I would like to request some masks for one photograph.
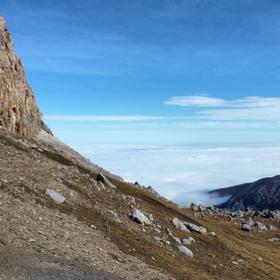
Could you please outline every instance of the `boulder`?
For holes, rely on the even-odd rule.
[[[274,237],[276,238],[270,238],[269,241],[272,242],[280,242],[280,238]]]
[[[48,195],[55,203],[60,204],[64,203],[66,199],[65,198],[64,196],[57,192],[51,189],[47,189],[46,191],[46,195]]]
[[[196,243],[196,240],[194,238],[190,237],[186,239],[183,239],[183,244],[186,245],[191,245],[192,243]]]
[[[176,243],[179,243],[177,244],[182,245],[182,243],[180,239],[178,237],[172,236]]]
[[[189,231],[184,223],[185,222],[183,222],[177,218],[175,217],[174,217],[171,222],[171,224],[177,228],[179,230],[189,232]]]
[[[204,227],[200,226],[190,223],[184,222],[186,223],[184,223],[186,227],[190,230],[201,234],[205,234],[207,233],[207,229]]]
[[[272,225],[268,225],[267,228],[269,231],[276,231],[277,229],[278,228]]]
[[[169,246],[170,244],[170,242],[164,238],[159,237],[157,236],[154,237],[155,240],[163,245]]]
[[[264,224],[260,222],[256,222],[255,226],[256,224],[256,230],[259,232],[265,232],[269,229]]]
[[[146,215],[139,210],[138,209],[134,209],[133,212],[130,217],[131,217],[132,220],[140,224],[145,225],[151,225],[151,222]]]
[[[249,232],[247,231],[251,231],[252,227],[251,225],[247,223],[243,223],[241,227],[241,230]]]
[[[280,220],[280,211],[278,210],[274,210],[276,211],[270,211],[269,214],[269,218],[275,219],[276,220]]]
[[[98,181],[96,182],[99,182],[110,188],[115,189],[116,189],[116,186],[109,181],[102,173],[99,173],[97,176],[96,180]]]
[[[194,256],[192,251],[185,246],[179,246],[178,248],[180,252],[186,255],[187,256],[192,258]]]
[[[191,210],[195,211],[199,211],[199,208],[197,204],[193,203],[191,203],[190,208]]]

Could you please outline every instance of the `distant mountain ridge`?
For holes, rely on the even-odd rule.
[[[211,191],[210,194],[214,194],[222,197],[227,196],[231,196],[226,202],[216,206],[220,208],[225,208],[233,210],[246,210],[247,208],[251,208],[255,210],[262,210],[266,209],[273,210],[280,210],[280,175],[277,176],[265,178],[258,180],[254,182],[242,184],[226,188],[218,189]]]

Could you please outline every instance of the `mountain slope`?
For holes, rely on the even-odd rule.
[[[8,265],[9,270],[3,270],[0,265],[0,279],[7,279],[7,271],[12,274],[13,279],[19,280],[23,274],[26,280],[33,279],[42,280],[48,272],[53,273],[59,266],[65,278],[69,264],[73,264],[74,273],[79,273],[79,269],[94,279],[103,279],[107,273],[122,279],[178,279],[203,280],[228,279],[273,280],[279,279],[280,265],[280,244],[277,240],[280,225],[278,220],[263,220],[258,216],[259,222],[267,223],[275,229],[265,232],[249,232],[240,231],[241,220],[228,220],[228,216],[216,215],[208,215],[181,208],[156,194],[151,190],[140,185],[127,182],[90,162],[51,135],[42,123],[39,112],[35,103],[25,103],[18,91],[7,91],[6,84],[11,84],[13,90],[18,81],[16,76],[4,77],[0,88],[1,106],[12,97],[13,102],[7,104],[20,104],[21,111],[15,118],[18,129],[11,129],[9,125],[11,121],[10,105],[2,118],[4,125],[0,132],[0,264]],[[10,69],[10,60],[3,60],[3,69]],[[21,254],[21,260],[10,261],[15,254]],[[28,85],[21,74],[20,84]],[[1,48],[6,50],[6,44],[1,40]],[[60,280],[59,275],[52,275],[54,280]],[[96,273],[100,273],[100,277],[94,278]],[[269,241],[272,237],[276,242]]]
[[[39,146],[33,142],[21,141],[1,135],[0,161],[1,185],[0,189],[1,205],[0,233],[2,243],[46,254],[52,254],[92,264],[97,268],[128,279],[170,279],[170,274],[177,279],[247,279],[278,279],[280,264],[278,256],[280,248],[266,240],[276,233],[256,233],[254,237],[240,231],[239,227],[226,222],[218,217],[213,220],[206,218],[196,218],[191,210],[179,208],[175,205],[155,195],[148,190],[112,177],[109,182],[100,184],[99,173],[61,157],[54,158],[55,148]],[[207,227],[209,232],[214,230],[217,236],[189,233],[172,226],[170,222],[174,217]],[[177,243],[168,233],[168,229],[175,236],[182,240],[191,236],[197,241],[189,247],[194,252],[194,258],[188,258],[179,252]],[[153,216],[151,225],[145,226],[135,223],[129,216],[135,208]],[[66,201],[59,205],[47,195],[46,190],[53,190],[65,197]],[[246,265],[236,266],[233,262],[242,258]],[[156,237],[168,240],[170,245],[157,242]],[[261,256],[266,262],[255,262]]]
[[[209,192],[212,194],[216,194],[220,196],[231,196],[228,201],[217,206],[221,208],[226,208],[236,210],[244,210],[248,208],[251,208],[255,210],[261,210],[265,209],[274,210],[280,210],[280,175],[274,177],[268,178],[264,178],[252,183],[248,183],[235,186],[227,188],[219,189]]]

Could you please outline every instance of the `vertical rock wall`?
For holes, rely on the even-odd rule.
[[[15,134],[22,137],[32,137],[37,133],[39,129],[43,129],[50,133],[50,130],[45,125],[42,120],[42,115],[38,107],[33,93],[26,80],[22,64],[13,51],[11,39],[6,27],[4,19],[0,16],[0,130],[3,130],[10,134]]]

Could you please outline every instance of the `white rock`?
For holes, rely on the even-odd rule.
[[[190,237],[186,239],[183,239],[183,244],[186,245],[191,245],[191,244],[196,242],[194,238]]]
[[[265,232],[269,229],[265,226],[267,225],[265,225],[260,222],[256,222],[256,227],[258,232]]]
[[[57,192],[51,189],[47,189],[46,192],[46,193],[55,203],[60,204],[64,203],[66,199],[65,198],[64,196]]]
[[[241,230],[246,231],[251,231],[252,228],[250,224],[246,223],[243,223],[241,229]]]
[[[177,218],[175,217],[174,217],[171,222],[172,226],[173,225],[178,229],[182,231],[186,231],[189,232],[189,231],[184,223],[185,222],[183,222]]]
[[[194,256],[192,251],[186,247],[184,246],[179,246],[178,248],[180,252],[186,255],[187,255],[187,256],[192,258]]]
[[[131,214],[131,219],[136,222],[143,225],[151,225],[151,222],[146,215],[139,210],[138,209],[134,209],[132,215]]]
[[[182,245],[182,244],[181,240],[177,237],[174,237],[173,235],[174,240],[180,245]]]
[[[105,176],[101,173],[100,172],[97,176],[97,180],[96,178],[97,181],[102,183],[110,188],[115,189],[116,189],[116,186],[113,184],[112,184],[110,180],[108,180],[106,176]]]
[[[204,227],[200,226],[190,223],[185,222],[185,226],[190,230],[201,234],[205,234],[207,233],[207,229]]]
[[[272,242],[280,242],[280,238],[270,238],[269,241]]]

